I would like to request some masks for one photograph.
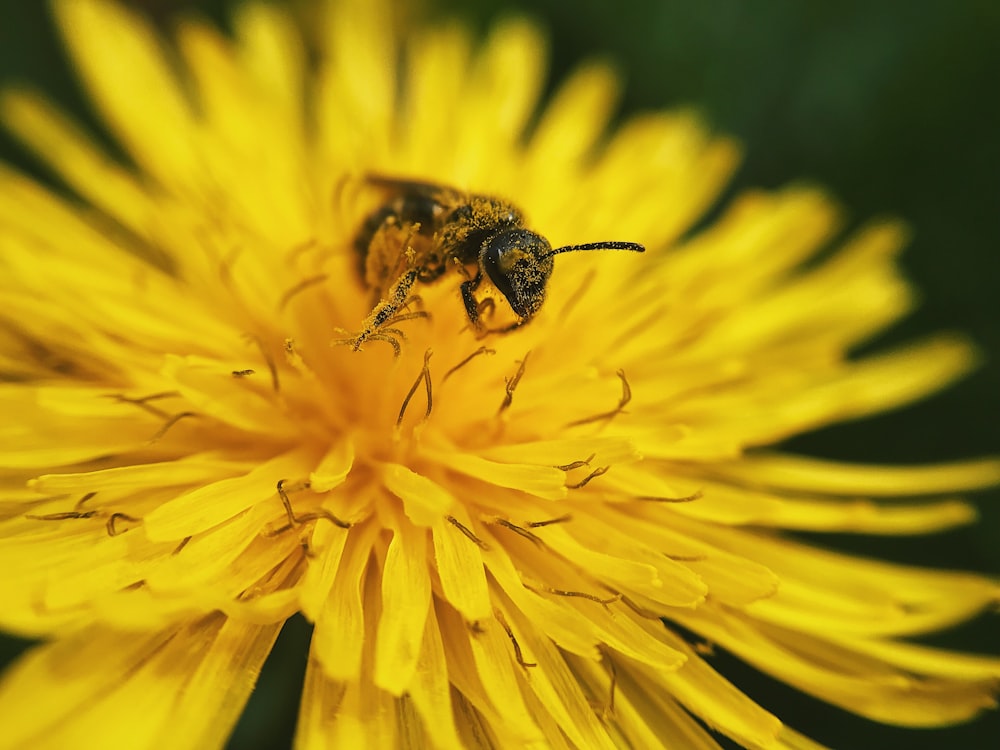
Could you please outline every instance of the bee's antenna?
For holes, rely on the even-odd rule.
[[[610,242],[598,242],[565,246],[553,249],[552,251],[542,256],[544,258],[553,256],[557,254],[579,251],[608,250],[619,250],[637,252],[645,252],[645,247],[638,243],[618,241]]]

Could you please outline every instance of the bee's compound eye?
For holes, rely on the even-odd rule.
[[[538,311],[544,300],[546,283],[552,272],[553,264],[550,245],[545,238],[527,229],[509,229],[489,239],[483,249],[481,257],[484,270],[494,284],[507,299],[513,311],[522,318],[530,318]]]

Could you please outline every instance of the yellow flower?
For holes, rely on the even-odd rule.
[[[606,135],[616,81],[600,64],[578,70],[532,123],[543,74],[543,44],[530,24],[500,23],[478,50],[459,27],[413,30],[378,3],[340,2],[316,17],[307,46],[293,21],[269,5],[245,4],[235,18],[235,40],[190,19],[177,26],[177,48],[164,48],[139,17],[106,0],[58,0],[56,14],[89,95],[132,164],[112,160],[85,132],[33,93],[9,90],[2,99],[2,121],[45,160],[69,191],[51,191],[5,167],[0,172],[0,305],[1,625],[13,633],[44,639],[0,683],[3,747],[217,747],[228,737],[283,621],[299,611],[315,624],[297,734],[298,747],[713,747],[707,727],[748,747],[813,747],[711,667],[713,646],[834,705],[885,723],[922,727],[961,721],[992,705],[999,660],[932,649],[903,639],[962,622],[997,601],[997,583],[971,574],[914,569],[823,551],[783,533],[787,530],[917,534],[970,521],[972,508],[948,495],[997,482],[996,460],[901,469],[837,464],[769,449],[787,436],[919,399],[968,371],[975,358],[967,342],[946,336],[854,362],[845,353],[907,312],[913,296],[894,266],[905,232],[893,222],[874,224],[813,262],[837,234],[837,211],[821,193],[805,187],[742,196],[707,230],[688,231],[716,197],[738,158],[733,143],[708,136],[690,114],[645,114]],[[425,284],[369,340],[343,345],[379,301],[360,276],[354,237],[387,192],[365,174],[412,178],[510,198],[554,245],[613,240],[643,242],[649,251],[560,254],[542,308],[529,325],[498,334],[470,325],[456,270]],[[374,227],[370,251],[407,263],[406,248],[433,241],[406,221]],[[477,293],[487,327],[511,314],[487,281]]]

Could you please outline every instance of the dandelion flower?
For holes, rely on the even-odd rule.
[[[383,3],[334,2],[318,16],[307,43],[291,19],[264,3],[239,7],[232,40],[199,20],[183,20],[168,46],[137,15],[107,0],[58,0],[54,10],[89,96],[129,161],[114,160],[81,128],[32,91],[5,92],[2,121],[46,162],[65,188],[55,192],[8,168],[0,169],[0,372],[2,481],[0,622],[7,631],[43,640],[0,683],[4,747],[216,747],[226,741],[283,621],[300,611],[315,625],[297,732],[298,747],[714,747],[713,731],[748,747],[806,748],[813,745],[714,670],[708,647],[724,650],[794,687],[862,716],[904,726],[947,725],[992,706],[998,660],[937,650],[905,639],[965,621],[997,601],[996,583],[971,574],[914,569],[817,549],[785,531],[919,534],[970,521],[973,511],[953,494],[997,482],[994,460],[912,468],[848,466],[781,452],[774,445],[805,430],[906,404],[955,380],[975,362],[969,344],[948,335],[856,361],[845,353],[907,312],[914,298],[894,266],[906,232],[886,221],[837,241],[837,211],[823,194],[805,186],[739,197],[709,229],[690,231],[721,190],[738,156],[732,142],[709,136],[691,114],[644,114],[607,133],[616,80],[604,65],[580,68],[537,114],[544,46],[529,23],[505,21],[477,48],[462,27],[399,24]],[[368,317],[374,303],[354,244],[361,225],[384,198],[364,177],[373,174],[427,181],[513,200],[530,228],[559,246],[611,239],[644,243],[647,253],[582,253],[557,257],[544,304],[529,324],[499,334],[469,325],[457,271],[419,281],[394,320],[356,347],[337,342]],[[376,224],[372,241],[405,263],[418,230],[407,222]],[[501,319],[506,301],[483,285],[483,317]]]

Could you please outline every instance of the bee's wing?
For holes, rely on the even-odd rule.
[[[430,199],[444,206],[457,204],[465,196],[463,192],[455,188],[435,183],[416,180],[403,179],[375,173],[367,173],[364,177],[364,181],[394,197],[401,196],[418,196]]]

